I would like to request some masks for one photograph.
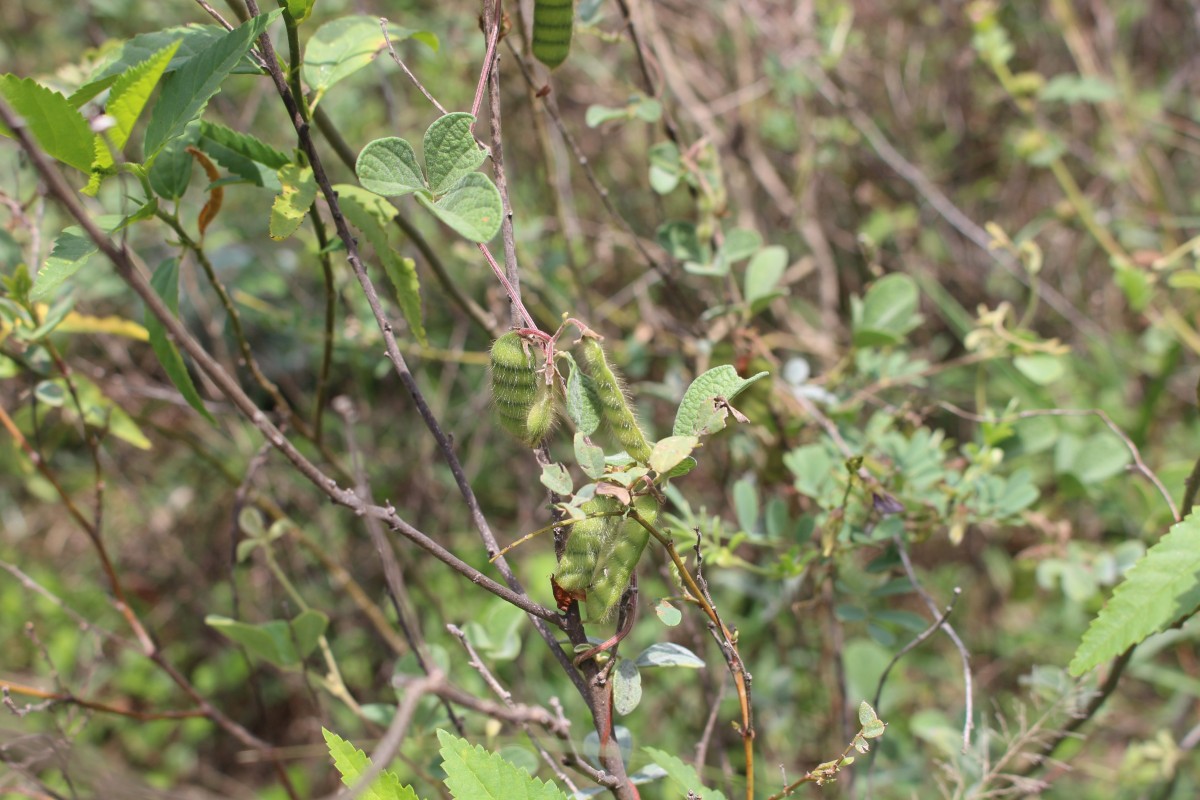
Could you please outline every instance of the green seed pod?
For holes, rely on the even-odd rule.
[[[496,416],[501,426],[519,440],[531,446],[537,444],[549,429],[554,421],[552,387],[547,385],[538,372],[533,354],[526,351],[526,342],[517,332],[511,331],[498,338],[491,349],[491,387]],[[545,404],[548,397],[551,411],[548,416],[545,408],[535,411],[539,403]],[[538,425],[537,436],[530,426],[531,414]]]
[[[592,622],[604,622],[613,614],[649,541],[650,534],[637,520],[625,519],[601,557],[592,583],[587,590],[586,605],[588,620]],[[634,499],[633,508],[651,525],[655,524],[658,513],[657,501],[651,496],[640,496]]]
[[[618,516],[591,516],[608,512],[615,512],[621,509],[615,498],[599,496],[581,505],[581,510],[589,517],[572,525],[565,547],[553,579],[561,589],[578,598],[583,596],[593,579],[599,557],[615,525],[621,521]]]
[[[537,397],[528,412],[526,428],[528,435],[526,442],[532,446],[539,444],[552,429],[557,421],[558,417],[558,405],[554,387],[539,376]]]
[[[634,415],[620,381],[608,365],[603,347],[597,339],[585,335],[582,342],[584,362],[593,381],[601,404],[602,415],[618,441],[632,458],[644,464],[649,460],[651,448]]]
[[[574,22],[573,0],[535,0],[533,23],[532,52],[537,59],[551,69],[555,68],[565,60],[569,52]]]

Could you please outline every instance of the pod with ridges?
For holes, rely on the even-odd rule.
[[[630,517],[621,521],[619,528],[611,538],[608,546],[602,553],[591,585],[587,588],[586,607],[589,622],[605,622],[611,617],[619,602],[649,541],[650,534],[640,522]],[[634,499],[633,509],[652,526],[656,522],[658,513],[658,502],[651,496],[640,496]]]
[[[574,0],[535,0],[533,22],[532,51],[535,57],[548,67],[552,69],[560,65],[566,58],[569,52],[574,22]]]
[[[607,496],[599,496],[581,505],[581,511],[589,517],[571,526],[566,544],[553,579],[560,588],[577,599],[583,598],[594,577],[600,555],[607,543],[612,531],[622,520],[617,516],[595,516],[609,512],[618,512],[621,507],[615,499]]]
[[[510,331],[497,339],[491,350],[491,389],[496,417],[502,427],[519,440],[531,446],[538,444],[553,425],[557,413],[553,387],[539,374],[533,354],[527,349],[526,342],[516,331]]]
[[[651,447],[640,427],[626,397],[622,384],[608,364],[603,347],[598,340],[590,336],[585,336],[582,341],[583,360],[592,379],[600,402],[602,415],[618,442],[632,458],[643,464],[647,463],[651,453]]]

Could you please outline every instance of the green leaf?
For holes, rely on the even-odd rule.
[[[353,15],[337,19],[320,26],[309,40],[305,48],[302,75],[304,81],[315,94],[314,106],[331,86],[365,67],[373,61],[386,45],[378,16]],[[436,51],[438,47],[437,37],[428,32],[411,30],[388,23],[388,35],[394,44],[411,37],[422,42]]]
[[[488,155],[475,141],[472,130],[475,119],[470,113],[456,112],[444,115],[433,122],[426,131],[423,141],[423,153],[429,185],[435,196],[440,197],[453,189],[458,182],[466,176],[476,171]]]
[[[35,328],[31,329],[20,328],[14,333],[24,342],[36,342],[51,334],[73,309],[74,301],[69,297],[62,300],[49,309]]]
[[[597,431],[602,419],[602,406],[593,379],[580,369],[571,354],[565,352],[559,355],[568,361],[569,369],[565,392],[565,397],[567,413],[579,433],[589,437]]]
[[[173,341],[169,338],[163,323],[147,309],[145,313],[144,324],[148,332],[151,346],[166,374],[188,404],[213,424],[216,422],[205,406],[193,382],[180,353]],[[155,271],[151,279],[151,284],[157,294],[166,304],[174,315],[178,318],[178,259],[171,258],[163,262]]]
[[[183,196],[189,185],[194,165],[194,158],[186,149],[195,143],[201,128],[200,124],[193,122],[181,136],[172,140],[153,158],[148,177],[152,189],[159,197],[169,200],[177,200]]]
[[[707,246],[702,244],[698,237],[695,226],[691,223],[679,221],[673,221],[662,224],[656,231],[656,240],[673,259],[690,264],[701,265],[709,263],[710,257]]]
[[[678,409],[672,432],[674,436],[702,435],[714,409],[713,401],[717,398],[723,398],[727,401],[731,401],[747,387],[769,373],[762,372],[743,380],[737,373],[735,368],[729,365],[723,365],[709,370],[697,377],[686,391]]]
[[[299,227],[316,197],[318,188],[311,168],[290,164],[280,169],[277,174],[282,189],[274,200],[270,219],[269,234],[272,239],[281,240],[288,238]]]
[[[111,167],[114,162],[107,144],[119,153],[128,140],[134,126],[170,61],[179,47],[179,41],[175,41],[157,52],[149,58],[121,74],[112,86],[104,111],[116,122],[98,142],[96,160],[93,167]]]
[[[58,287],[86,265],[87,261],[99,250],[93,241],[77,226],[69,226],[56,239],[51,253],[43,267],[36,276],[30,298],[35,301],[43,300],[51,296]]]
[[[1123,581],[1089,627],[1068,667],[1070,674],[1077,677],[1098,665],[1113,658],[1152,635],[1193,614],[1200,604],[1200,521],[1194,509],[1190,515],[1175,525],[1127,572]]]
[[[627,715],[637,708],[642,696],[641,676],[636,664],[628,659],[621,659],[618,663],[613,676],[613,707],[618,714]]]
[[[495,597],[489,604],[485,613],[480,618],[467,623],[465,631],[470,641],[482,655],[490,661],[511,661],[519,655],[522,642],[520,629],[527,617],[524,611],[508,602]]]
[[[673,436],[665,438],[655,443],[648,462],[650,467],[660,475],[668,473],[690,455],[700,442],[697,436]]]
[[[1028,355],[1022,355],[1014,357],[1013,364],[1023,375],[1035,383],[1041,386],[1052,384],[1063,376],[1066,370],[1063,358],[1048,354],[1039,353]]]
[[[396,137],[388,137],[375,140],[367,144],[361,152],[356,162],[355,171],[363,187],[378,194],[386,196],[402,196],[426,188],[426,183],[412,146],[404,139]]]
[[[199,115],[225,79],[239,63],[257,39],[277,16],[282,13],[282,9],[277,9],[251,19],[225,34],[188,61],[164,81],[162,92],[151,114],[144,138],[144,150],[147,157],[156,153],[171,139],[183,133],[188,124]]]
[[[291,621],[277,620],[259,624],[244,623],[218,615],[208,615],[205,619],[206,624],[215,628],[232,641],[244,647],[250,654],[281,667],[293,666],[298,664],[313,651],[328,625],[328,617],[321,612],[310,609],[303,612]]]
[[[315,0],[286,0],[288,12],[296,24],[300,24],[308,19],[315,4]]]
[[[666,771],[668,779],[674,784],[678,796],[683,796],[690,792],[707,800],[727,800],[722,792],[705,786],[694,768],[677,757],[664,751],[650,747],[643,747],[642,751]]]
[[[691,651],[681,645],[667,642],[661,642],[650,645],[636,657],[635,662],[639,667],[647,668],[652,667],[679,667],[693,669],[704,668],[705,662]]]
[[[872,285],[862,300],[852,304],[854,346],[859,347],[899,344],[903,342],[906,334],[920,324],[921,318],[917,312],[919,292],[915,281],[909,276],[897,272],[882,277]]]
[[[570,474],[563,465],[556,463],[543,465],[540,478],[541,483],[551,491],[563,495],[570,495],[573,491],[573,484]]]
[[[130,416],[110,399],[93,383],[77,371],[74,376],[75,388],[83,413],[84,422],[89,426],[103,431],[139,449],[148,450],[153,446]],[[64,405],[68,409],[74,409],[74,403]],[[64,383],[61,378],[55,382]]]
[[[456,800],[567,800],[567,796],[552,784],[533,778],[529,773],[479,746],[472,747],[467,741],[442,730],[437,731],[441,743],[442,769],[446,774],[445,783]]]
[[[86,173],[90,171],[95,152],[95,137],[87,122],[62,94],[46,88],[29,79],[22,79],[10,74],[0,75],[0,94],[16,114],[24,120],[27,130],[48,155]],[[12,132],[0,123],[0,135],[12,137]]]
[[[326,729],[321,729],[331,757],[344,785],[348,787],[353,786],[362,774],[370,768],[371,762],[365,752],[356,748],[352,744]],[[419,800],[418,796],[411,786],[404,786],[394,772],[385,769],[381,771],[372,784],[357,796],[366,800]]]
[[[682,617],[682,613],[665,598],[656,603],[655,612],[663,624],[669,627],[674,627],[680,624]]]
[[[756,530],[760,512],[760,507],[757,489],[753,479],[743,477],[734,483],[733,490],[733,495],[735,511],[739,526],[745,532],[752,533]]]
[[[773,294],[786,269],[788,257],[786,249],[780,246],[771,246],[759,250],[748,264],[744,281],[745,302],[751,306],[758,300]]]
[[[1097,76],[1083,76],[1072,74],[1062,74],[1054,77],[1043,86],[1039,94],[1039,99],[1045,102],[1062,102],[1070,104],[1082,102],[1091,103],[1102,103],[1117,99],[1119,95],[1117,88],[1111,83]]]
[[[726,232],[724,241],[721,248],[721,254],[726,263],[730,265],[754,255],[762,245],[762,238],[756,231],[738,228]]]
[[[292,162],[290,156],[249,134],[239,132],[218,124],[202,120],[199,127],[198,148],[232,173],[257,186],[279,191],[281,187],[277,177],[277,171]]]
[[[652,189],[659,194],[666,195],[673,191],[678,185],[683,175],[678,148],[673,142],[666,141],[657,143],[651,147],[648,153],[649,163],[649,181]]]
[[[594,480],[598,479],[603,476],[605,469],[604,453],[602,448],[589,443],[583,433],[577,432],[574,438],[574,450],[577,463],[585,474]]]
[[[413,260],[402,256],[393,249],[388,242],[387,227],[396,211],[383,198],[354,186],[338,185],[339,205],[349,221],[362,232],[375,250],[395,290],[399,306],[416,339],[422,344],[428,343],[423,321],[419,281]]]
[[[446,194],[433,203],[423,194],[418,194],[417,199],[430,210],[445,224],[472,242],[483,243],[491,240],[500,230],[502,215],[502,204],[500,195],[496,187],[489,178],[481,173],[475,172],[466,175]]]

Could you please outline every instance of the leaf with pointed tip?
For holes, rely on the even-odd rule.
[[[28,131],[46,153],[55,159],[85,172],[90,171],[95,152],[95,136],[84,118],[63,95],[38,84],[31,79],[21,79],[13,74],[0,75],[0,94],[16,114],[22,118]],[[12,137],[12,132],[0,123],[0,135]]]
[[[232,173],[256,185],[278,192],[281,188],[276,172],[292,161],[289,155],[249,134],[243,133],[209,121],[200,121],[197,147]]]
[[[667,776],[675,786],[679,796],[690,793],[705,800],[726,800],[725,796],[718,790],[707,788],[702,782],[695,768],[673,755],[662,750],[643,746],[642,751],[667,772]]]
[[[291,163],[281,168],[277,174],[282,188],[274,201],[270,218],[269,234],[272,239],[279,240],[288,238],[300,225],[315,199],[318,189],[311,167],[302,167]]]
[[[259,624],[244,623],[219,615],[208,615],[205,619],[206,624],[216,629],[229,639],[246,648],[249,653],[281,667],[297,665],[313,651],[328,625],[328,616],[310,608],[291,620],[274,620]]]
[[[465,112],[454,112],[440,117],[429,126],[423,140],[423,152],[429,187],[438,198],[450,191],[465,176],[476,171],[488,155],[479,147],[472,133],[475,117]]]
[[[367,15],[352,15],[335,19],[320,26],[306,44],[302,69],[303,80],[316,95],[317,103],[331,86],[369,65],[386,46],[379,17]],[[437,37],[428,32],[408,29],[388,23],[388,36],[394,44],[408,38],[414,38],[436,51],[438,47]]]
[[[180,353],[173,341],[169,338],[162,322],[147,309],[144,320],[152,349],[170,380],[190,406],[212,423],[216,422],[205,406],[193,382]],[[158,296],[163,300],[174,315],[178,316],[178,259],[171,258],[163,262],[155,271],[151,279],[151,285]]]
[[[685,459],[689,456],[699,443],[698,436],[672,436],[662,439],[654,444],[649,460],[649,466],[661,475],[668,474]]]
[[[79,226],[69,226],[56,238],[53,249],[45,264],[37,274],[29,297],[35,301],[46,299],[63,283],[85,266],[90,258],[99,249]],[[117,215],[102,215],[94,220],[99,227],[106,232],[111,232],[122,223],[123,218]]]
[[[344,785],[348,787],[355,785],[361,775],[371,767],[371,762],[365,752],[354,747],[351,743],[323,727],[322,731],[331,757]],[[396,774],[384,768],[375,780],[358,796],[366,800],[420,800],[411,786],[404,786]]]
[[[498,754],[489,752],[443,730],[437,731],[441,744],[442,768],[446,775],[444,782],[454,797],[463,800],[567,800],[566,795],[552,784],[534,778],[525,770],[507,761]]]
[[[134,125],[144,109],[153,91],[179,46],[179,41],[175,41],[120,75],[112,86],[104,111],[116,122],[101,139],[105,139],[119,153],[128,140]],[[107,167],[113,165],[112,155],[102,141],[98,147],[95,167]]]
[[[769,373],[761,372],[746,379],[741,378],[734,367],[726,364],[709,370],[697,377],[687,389],[679,407],[673,429],[673,435],[698,435],[702,433],[712,411],[712,401],[719,397],[730,401],[750,385]]]
[[[383,196],[401,196],[426,189],[425,180],[413,149],[407,140],[397,137],[387,137],[374,140],[366,145],[356,161],[355,170],[360,182],[367,189]]]
[[[403,257],[389,245],[387,227],[396,211],[381,197],[355,186],[337,185],[335,189],[339,196],[340,207],[350,222],[361,231],[375,250],[395,290],[398,304],[414,335],[421,344],[427,344],[427,339],[423,321],[419,282],[414,260]]]
[[[502,211],[501,197],[496,187],[488,177],[476,171],[466,175],[447,193],[433,203],[423,194],[417,194],[418,201],[432,212],[445,224],[472,242],[485,243],[491,240],[500,230]]]
[[[266,28],[283,10],[276,9],[251,19],[220,37],[174,72],[163,83],[162,92],[151,114],[144,138],[144,151],[147,158],[156,153],[171,139],[183,133],[188,124],[201,113],[211,98],[219,91],[221,84],[239,63]]]

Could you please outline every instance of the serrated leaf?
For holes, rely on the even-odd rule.
[[[689,456],[699,443],[698,436],[671,436],[656,442],[652,449],[648,465],[656,472],[660,474],[667,474]]]
[[[472,242],[487,243],[499,232],[502,216],[502,204],[500,195],[496,187],[488,177],[477,171],[466,175],[447,193],[433,203],[423,194],[417,194],[418,201],[432,212],[445,224]]]
[[[244,623],[219,615],[208,615],[204,622],[214,628],[232,641],[244,647],[250,654],[281,667],[296,666],[315,648],[328,623],[328,618],[321,612],[310,609],[303,612],[291,621],[277,620],[259,624]]]
[[[94,242],[77,226],[69,226],[56,239],[51,253],[43,267],[37,274],[30,295],[31,299],[38,300],[47,298],[64,282],[85,266],[88,261],[98,250]]]
[[[438,738],[441,743],[442,767],[446,774],[445,783],[456,800],[567,800],[567,796],[552,784],[534,778],[526,771],[506,761],[497,754],[489,752],[443,730],[438,730]]]
[[[314,106],[331,86],[365,67],[375,59],[386,45],[378,16],[352,15],[333,20],[320,26],[309,40],[305,48],[302,72],[303,80],[316,95]],[[429,32],[412,30],[388,23],[388,36],[394,44],[412,37],[437,51],[438,45],[437,38]]]
[[[475,119],[471,114],[464,112],[454,112],[442,116],[433,122],[426,131],[423,141],[423,154],[429,186],[436,197],[440,197],[453,189],[460,180],[477,170],[487,156],[474,139],[472,129]]]
[[[318,188],[311,168],[290,164],[280,169],[277,174],[282,188],[274,200],[270,219],[269,234],[272,239],[279,240],[286,239],[299,227],[316,197]]]
[[[712,403],[718,396],[730,401],[750,385],[769,373],[761,372],[746,379],[741,378],[734,367],[726,364],[709,370],[696,378],[686,391],[679,407],[673,428],[673,435],[700,435],[713,409]]]
[[[577,431],[585,436],[590,436],[598,430],[602,419],[602,407],[593,379],[580,369],[572,355],[565,352],[560,355],[568,361],[569,369],[565,392],[565,401],[568,416],[575,426]]]
[[[588,442],[582,432],[576,432],[574,439],[574,451],[577,464],[586,475],[594,480],[603,477],[605,470],[604,452],[601,448]]]
[[[635,663],[640,667],[646,668],[653,667],[679,667],[693,669],[705,667],[705,662],[686,647],[670,642],[651,644],[635,658]]]
[[[370,768],[371,762],[365,752],[356,748],[352,744],[322,727],[322,732],[331,757],[344,785],[348,787],[355,785],[360,776]],[[364,800],[419,800],[418,796],[411,786],[404,786],[394,772],[385,769],[380,772],[378,777],[358,796]]]
[[[406,320],[416,339],[422,344],[428,343],[423,321],[419,282],[414,261],[399,254],[389,245],[386,225],[396,211],[382,198],[356,187],[338,185],[339,205],[350,222],[362,232],[375,250],[396,292],[397,301]]]
[[[23,79],[11,74],[0,75],[0,94],[16,114],[22,118],[28,131],[46,153],[56,159],[86,173],[90,171],[95,152],[95,137],[87,122],[65,96],[42,86],[30,79]],[[0,135],[13,137],[13,132],[0,123]]]
[[[569,473],[563,465],[555,463],[542,466],[540,478],[541,483],[549,490],[561,495],[570,495],[573,491],[573,483]]]
[[[169,338],[163,323],[147,309],[144,320],[152,349],[168,377],[189,405],[212,423],[217,423],[205,406],[193,382],[181,355],[173,341]],[[178,260],[173,258],[165,261],[156,269],[151,279],[151,284],[158,296],[163,300],[174,315],[178,318]]]
[[[122,73],[113,84],[105,108],[105,113],[116,122],[97,143],[96,156],[93,168],[111,167],[114,162],[108,144],[119,153],[128,140],[134,125],[144,109],[153,91],[179,47],[180,41],[174,41],[145,60]]]
[[[256,40],[283,10],[276,9],[251,19],[220,37],[174,72],[163,83],[162,92],[151,114],[144,138],[144,150],[147,157],[156,153],[171,139],[181,134],[190,122],[199,115],[225,79],[241,61]]]
[[[613,678],[613,706],[618,714],[627,715],[637,708],[642,696],[642,689],[641,676],[636,664],[628,659],[621,659],[617,665]]]
[[[1110,599],[1090,625],[1068,667],[1070,674],[1077,677],[1100,664],[1114,658],[1151,635],[1194,613],[1200,604],[1200,520],[1193,509],[1192,514],[1174,526],[1130,568]]]
[[[371,141],[363,148],[356,162],[355,170],[359,180],[366,189],[384,196],[403,196],[426,188],[426,183],[412,146],[404,138],[388,137]]]
[[[758,251],[748,264],[744,281],[745,302],[752,305],[757,301],[774,293],[787,265],[787,250],[780,246],[769,246]]]
[[[667,772],[668,779],[674,784],[679,796],[683,796],[690,792],[707,800],[727,800],[721,791],[705,787],[694,768],[677,757],[662,750],[650,747],[642,747],[642,751]]]
[[[201,120],[197,144],[198,148],[231,173],[255,185],[277,191],[281,188],[276,172],[291,162],[291,158],[287,154],[249,134],[236,131],[222,125]]]

